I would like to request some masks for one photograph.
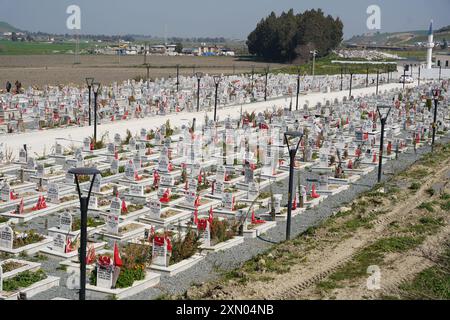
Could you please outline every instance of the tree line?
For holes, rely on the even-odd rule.
[[[279,17],[273,12],[267,17],[262,19],[248,36],[247,45],[250,53],[269,61],[286,62],[292,62],[295,60],[302,62],[309,60],[311,50],[318,50],[317,57],[325,56],[338,46],[342,42],[343,34],[343,24],[339,17],[333,18],[331,15],[325,16],[321,9],[313,10],[309,10],[295,15],[292,9],[287,12],[282,12]]]

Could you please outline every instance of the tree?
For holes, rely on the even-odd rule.
[[[14,32],[12,32],[11,39],[11,41],[15,42],[18,41],[18,38],[16,33]]]
[[[176,46],[175,51],[178,53],[182,53],[183,47],[182,43],[181,42],[177,42],[179,43],[176,43]]]
[[[247,44],[250,53],[269,61],[291,62],[297,58],[306,59],[309,54],[309,49],[314,49],[318,50],[318,56],[325,56],[341,43],[343,35],[343,22],[338,18],[334,19],[331,15],[325,16],[321,9],[315,10],[311,10],[295,15],[293,9],[287,12],[283,12],[278,18],[273,11],[268,17],[261,19],[254,30],[248,35]]]
[[[446,49],[448,48],[448,43],[446,39],[444,38],[442,43],[441,45],[441,49],[445,50]]]

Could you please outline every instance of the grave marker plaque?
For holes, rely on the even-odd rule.
[[[129,189],[130,195],[137,196],[144,196],[144,190],[143,185],[132,184],[131,186],[130,184],[130,191]]]
[[[20,149],[19,154],[19,162],[24,163],[28,162],[27,161],[27,154],[25,150],[24,149]]]
[[[57,252],[64,253],[65,253],[66,245],[67,240],[65,235],[58,233],[53,237],[53,242],[52,249]]]
[[[227,193],[223,193],[222,198],[222,203],[224,208],[227,209],[232,210],[233,208],[233,194],[230,192],[225,192]]]
[[[13,233],[14,235],[12,228],[9,226],[5,226],[0,228],[0,247],[3,248],[12,249],[13,247],[13,238],[14,240]]]
[[[119,234],[119,216],[118,214],[114,212],[111,212],[107,214],[106,219],[106,232],[109,234],[115,234],[115,235]]]
[[[96,285],[99,287],[103,288],[110,289],[112,288],[113,280],[113,267],[112,265],[106,266],[104,266],[97,264],[97,281]]]
[[[36,177],[39,178],[43,178],[44,176],[44,165],[42,163],[38,163],[40,164],[37,164],[36,169]]]
[[[58,204],[59,202],[59,188],[57,184],[55,183],[51,183],[48,185],[47,194],[47,198],[51,204],[52,203]]]
[[[1,190],[1,200],[7,202],[11,201],[10,200],[10,195],[11,189],[9,183],[6,182],[3,186]]]
[[[167,245],[165,239],[161,237],[156,237],[153,239],[152,252],[152,262],[154,265],[166,267],[167,265]]]
[[[68,212],[62,212],[60,216],[60,230],[66,231],[68,232],[72,231],[72,227],[73,219],[72,215]]]
[[[121,203],[122,205],[120,198],[116,197],[115,197],[111,200],[110,207],[110,212],[114,214],[119,215],[121,214]]]
[[[158,219],[160,219],[161,215],[161,204],[159,200],[157,199],[152,199],[148,202],[148,206],[150,209],[150,217]]]

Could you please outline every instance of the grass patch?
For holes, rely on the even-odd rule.
[[[418,182],[413,182],[409,187],[408,189],[415,191],[419,190],[421,186],[422,185]]]
[[[419,209],[424,209],[428,211],[429,212],[433,212],[435,211],[432,203],[430,202],[424,202],[422,203],[418,206],[416,207]]]

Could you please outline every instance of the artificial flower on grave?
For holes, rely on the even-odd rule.
[[[213,223],[214,216],[213,211],[213,209],[211,205],[209,212],[208,223],[209,221],[210,225]]]
[[[160,176],[157,170],[154,170],[153,175],[153,186],[156,186],[154,187],[158,186],[160,180]]]
[[[95,262],[96,254],[95,248],[93,244],[90,244],[88,248],[88,250],[86,260],[86,264],[89,265]]]
[[[134,177],[135,181],[140,181],[144,178],[141,176],[139,176],[137,170],[134,174]]]
[[[121,209],[121,214],[127,214],[128,212],[127,204],[126,204],[125,200],[122,200]]]
[[[377,156],[376,152],[374,152],[372,160],[373,163],[376,163],[377,161]]]
[[[10,191],[10,200],[17,200],[17,195],[15,195],[13,191]]]
[[[197,196],[194,202],[194,207],[198,208],[200,205],[200,196]]]
[[[115,160],[119,160],[118,152],[116,149],[114,152],[114,158]]]
[[[76,251],[78,249],[79,245],[79,240],[77,237],[74,243],[70,237],[67,237],[66,240],[65,252],[66,254],[72,252]]]
[[[264,224],[266,221],[259,219],[258,220],[255,216],[255,214],[254,210],[252,210],[251,221],[252,224],[255,225],[260,224]]]
[[[164,193],[162,198],[159,199],[161,203],[166,203],[170,202],[170,190],[168,187]]]
[[[297,208],[297,195],[294,191],[294,200],[292,206],[292,210],[296,210]]]
[[[348,161],[347,169],[348,168],[349,169],[353,169],[353,163],[351,159]]]
[[[111,267],[112,263],[111,261],[111,257],[104,255],[105,256],[100,255],[99,257],[98,255],[97,261],[98,265],[102,267],[107,268]]]
[[[319,196],[321,195],[317,194],[316,189],[316,187],[314,183],[312,185],[312,190],[311,197],[315,199],[321,197]]]
[[[194,213],[194,222],[193,220],[194,225],[198,225],[198,220],[199,222],[198,215],[198,208],[195,208]]]
[[[123,265],[123,263],[120,255],[119,248],[117,244],[117,242],[115,242],[114,247],[114,266],[118,267],[122,267]]]
[[[203,231],[207,229],[208,225],[208,219],[199,219],[197,224],[198,230],[199,230]]]
[[[168,167],[169,168],[167,168],[169,172],[172,172],[173,170],[173,164],[170,162],[169,161]]]

